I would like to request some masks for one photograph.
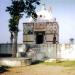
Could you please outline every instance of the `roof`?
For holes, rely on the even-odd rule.
[[[55,21],[55,19],[52,14],[52,10],[50,10],[52,9],[48,10],[43,7],[42,8],[38,13],[37,11],[37,18],[36,22],[51,22]],[[34,22],[34,21],[32,17],[30,17],[29,22]]]

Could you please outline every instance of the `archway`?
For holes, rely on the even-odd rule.
[[[42,44],[44,41],[44,36],[45,32],[39,31],[41,32],[36,32],[36,44]]]

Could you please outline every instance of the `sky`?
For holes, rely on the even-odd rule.
[[[56,19],[59,25],[59,42],[62,43],[69,43],[69,39],[72,38],[74,38],[75,40],[75,32],[74,34],[75,30],[75,0],[41,0],[41,3],[39,7],[38,5],[36,11],[40,10],[41,8],[41,4],[45,4],[46,8],[49,8],[51,5],[52,9],[52,13],[55,18],[56,16]],[[10,40],[10,37],[9,28],[8,28],[10,16],[8,12],[5,11],[7,6],[9,6],[11,4],[11,0],[0,0],[0,43],[7,43],[8,42],[9,44]],[[18,35],[18,42],[21,43],[23,42],[23,24],[25,21],[26,23],[28,19],[27,19],[25,15],[24,15],[22,19],[21,19],[19,23],[19,27],[20,31]]]

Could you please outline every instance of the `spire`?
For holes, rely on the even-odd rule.
[[[42,4],[42,9],[45,10],[46,10],[45,4]]]
[[[46,8],[45,1],[42,2],[42,0],[41,0],[40,4],[41,3],[41,10],[46,10]]]
[[[50,5],[48,10],[50,10],[48,11],[52,13],[52,7]]]

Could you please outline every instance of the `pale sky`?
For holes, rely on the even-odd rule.
[[[42,5],[44,2],[47,9],[48,8],[51,6],[52,8],[53,16],[56,17],[57,21],[59,25],[59,39],[60,43],[68,43],[70,38],[74,38],[75,40],[75,32],[74,34],[75,28],[75,0],[41,0]],[[10,19],[10,14],[9,16],[8,12],[5,12],[6,8],[6,6],[9,6],[11,2],[11,0],[0,0],[0,28],[1,26],[0,33],[0,43],[5,43],[10,42],[10,35],[8,26],[9,22],[8,20]],[[18,42],[21,42],[19,43],[23,42],[23,23],[27,21],[29,19],[24,18],[26,17],[24,15],[23,17],[20,21],[19,26],[20,31],[18,37]],[[37,10],[40,10],[41,9],[41,5],[37,7]]]

